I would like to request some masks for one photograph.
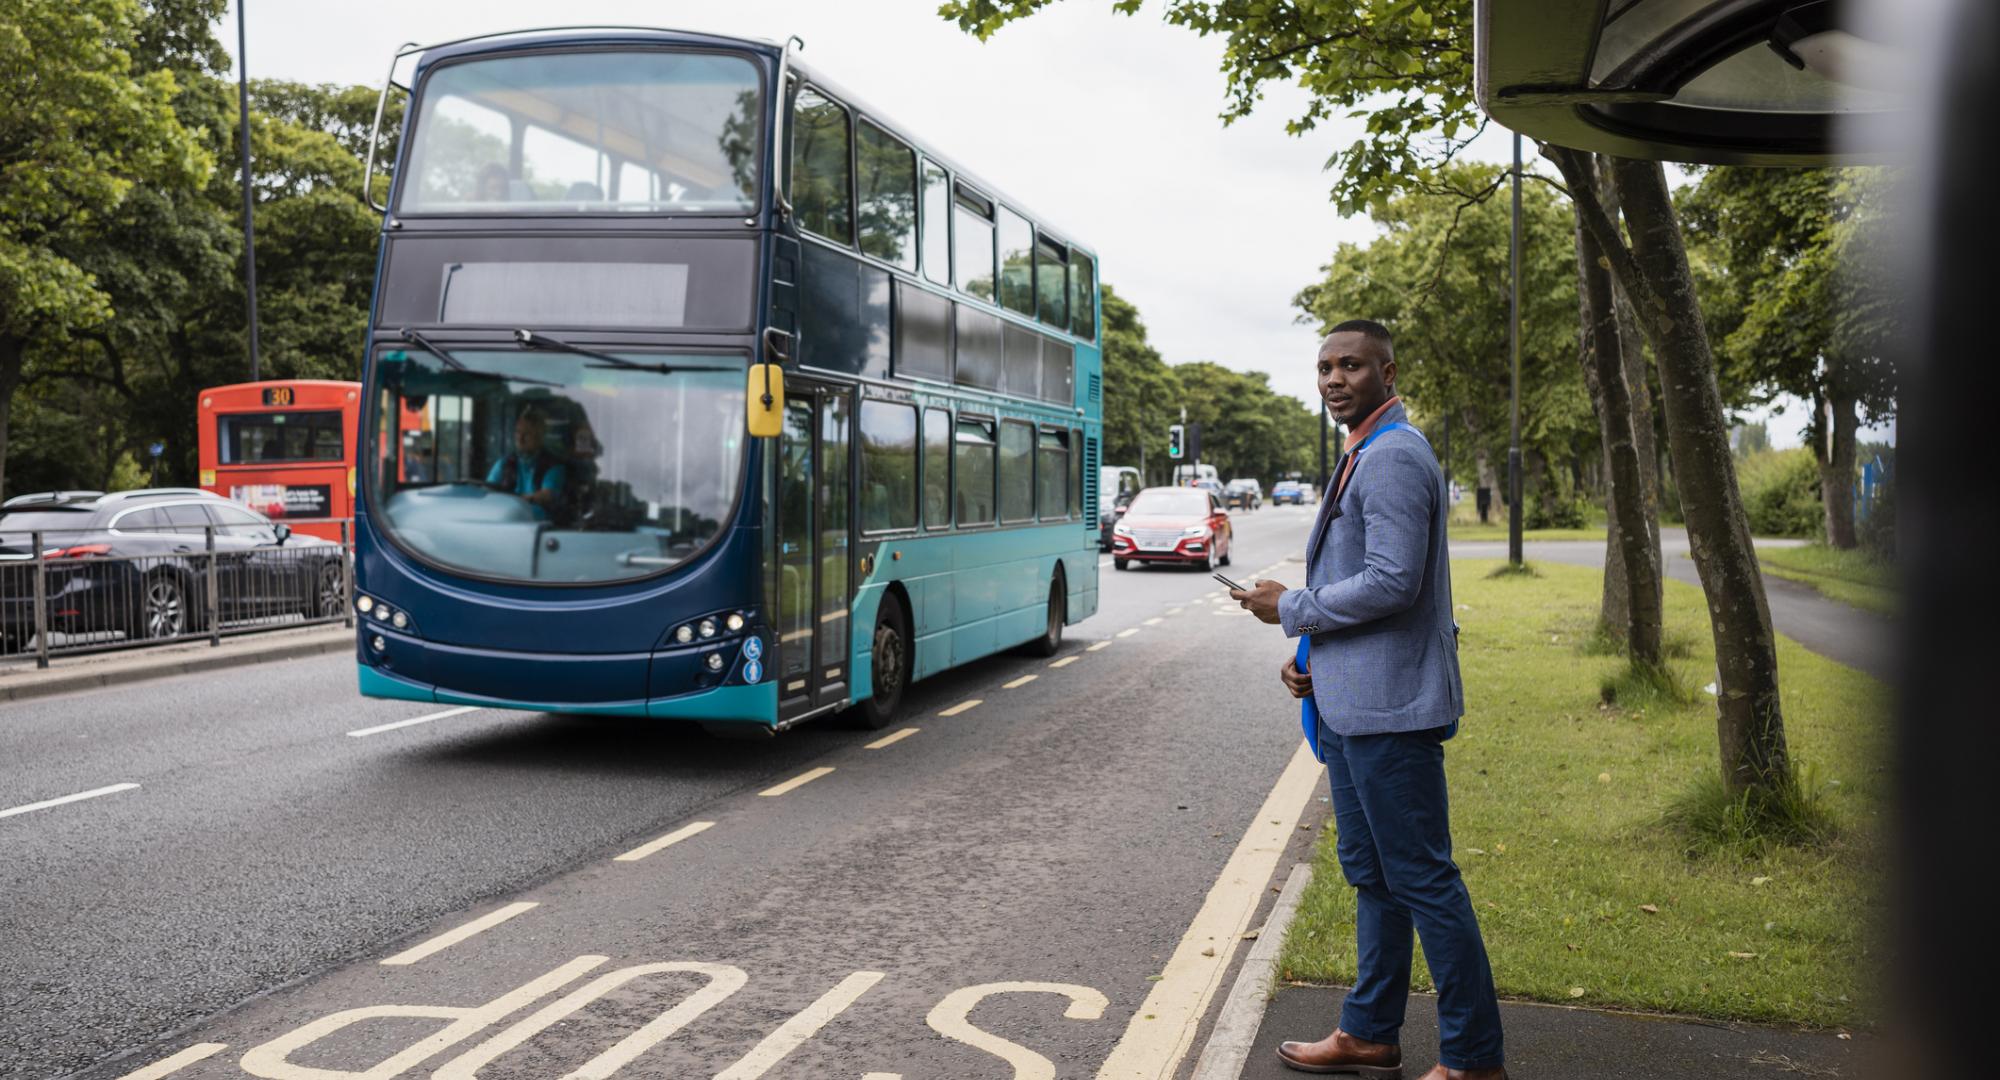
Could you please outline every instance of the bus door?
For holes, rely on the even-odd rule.
[[[849,488],[852,403],[851,388],[788,380],[778,468],[777,526],[778,592],[774,605],[781,722],[846,701],[849,684],[852,525]]]

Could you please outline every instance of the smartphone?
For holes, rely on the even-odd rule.
[[[1248,587],[1234,581],[1220,573],[1212,573],[1213,578],[1229,588],[1233,590],[1246,592],[1250,591]]]

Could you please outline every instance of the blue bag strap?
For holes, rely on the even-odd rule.
[[[1314,697],[1309,695],[1300,700],[1300,717],[1304,738],[1317,760],[1324,765],[1326,759],[1318,741],[1319,715]],[[1298,640],[1295,665],[1300,673],[1308,673],[1310,666],[1310,635],[1301,635]]]

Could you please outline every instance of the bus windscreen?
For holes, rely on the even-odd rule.
[[[424,80],[410,159],[413,182],[404,186],[400,209],[405,214],[672,212],[742,214],[756,207],[761,88],[758,72],[745,57],[710,53],[593,51],[494,58],[444,64]]]

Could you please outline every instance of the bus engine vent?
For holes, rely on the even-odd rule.
[[[1101,377],[1097,374],[1090,374],[1088,382],[1088,400],[1092,403],[1101,403]]]
[[[1087,437],[1084,442],[1083,503],[1088,511],[1087,523],[1095,527],[1095,516],[1098,512],[1100,456],[1100,441],[1096,438]],[[1092,380],[1093,393],[1098,380],[1093,375]]]

